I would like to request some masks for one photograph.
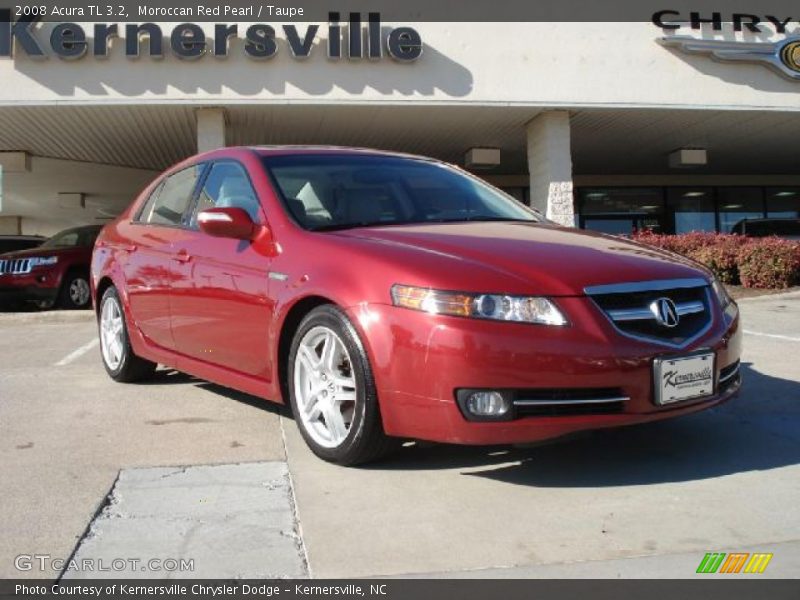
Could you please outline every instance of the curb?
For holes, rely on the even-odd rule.
[[[773,300],[788,300],[796,298],[800,298],[800,291],[789,291],[787,292],[783,292],[771,294],[765,294],[752,297],[744,298],[737,300],[737,304]]]
[[[60,323],[91,322],[95,320],[95,314],[92,310],[70,311],[17,312],[0,313],[0,323]]]

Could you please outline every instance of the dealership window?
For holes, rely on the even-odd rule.
[[[671,188],[667,190],[667,229],[671,233],[681,234],[696,231],[716,231],[716,220],[714,194],[714,188],[702,187],[700,188]]]
[[[779,218],[800,218],[800,187],[759,187],[755,186],[681,187],[579,188],[576,195],[580,227],[615,234],[628,234],[635,230],[648,229],[665,233],[687,233],[693,231],[716,231],[730,233],[736,224],[746,219]],[[663,198],[663,210],[659,208],[659,198]]]
[[[142,213],[140,220],[147,223],[165,225],[180,225],[193,193],[201,167],[197,165],[182,170],[167,177],[164,182],[159,193],[155,196],[151,206]]]
[[[764,201],[762,188],[754,187],[719,187],[717,191],[717,202],[719,209],[719,232],[730,233],[735,224],[745,219],[751,219],[764,218]]]
[[[587,188],[579,190],[579,203],[580,227],[606,233],[628,235],[638,230],[661,231],[664,208],[663,188],[630,187],[632,188]]]
[[[766,206],[767,216],[771,218],[800,218],[800,188],[766,188]]]
[[[241,208],[246,211],[255,222],[260,222],[260,208],[257,196],[243,167],[237,163],[226,161],[213,164],[200,192],[195,213],[192,219],[193,227],[196,222],[196,212],[210,208]]]

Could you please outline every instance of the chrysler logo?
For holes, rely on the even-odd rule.
[[[786,67],[796,72],[800,72],[800,41],[794,40],[796,41],[791,41],[783,46],[781,52],[781,60]]]
[[[652,302],[649,307],[657,322],[664,327],[673,328],[679,324],[679,317],[676,305],[670,298],[662,297]]]
[[[676,35],[661,38],[661,43],[667,46],[676,47],[686,53],[701,53],[710,54],[714,59],[733,62],[744,61],[766,64],[786,77],[791,79],[800,80],[800,39],[795,37],[771,43],[697,39],[693,37]]]

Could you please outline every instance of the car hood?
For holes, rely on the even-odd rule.
[[[92,252],[90,247],[55,247],[47,248],[42,246],[33,248],[0,254],[0,259],[8,259],[25,258],[39,256],[66,256],[79,255]]]
[[[464,283],[458,288],[467,291],[479,291],[484,283],[480,277],[489,270],[494,273],[492,284],[496,286],[500,280],[509,281],[509,290],[522,287],[549,295],[582,295],[585,287],[605,284],[706,276],[699,265],[676,255],[621,238],[547,224],[511,222],[459,222],[358,228],[340,231],[339,235],[397,248],[402,247],[415,254],[414,263],[424,269],[426,265],[440,272],[442,278],[452,285],[455,273],[461,273]],[[427,271],[428,279],[436,279],[438,274]]]

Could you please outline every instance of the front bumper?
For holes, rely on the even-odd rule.
[[[629,338],[617,332],[587,298],[558,298],[559,305],[570,315],[573,325],[562,328],[437,316],[386,305],[363,305],[347,311],[360,330],[370,357],[378,391],[384,430],[392,436],[464,444],[497,444],[533,442],[584,430],[634,424],[679,416],[715,406],[737,395],[741,383],[738,375],[723,385],[716,384],[714,397],[662,406],[654,404],[653,359],[688,354],[701,349],[715,352],[717,381],[721,370],[739,361],[742,340],[738,317],[726,324],[721,313],[715,310],[710,330],[688,347],[678,350]],[[484,389],[618,389],[630,400],[615,414],[591,414],[544,416],[523,416],[507,421],[469,421],[464,416],[456,403],[456,390],[465,388]]]
[[[29,302],[52,301],[56,300],[59,290],[59,282],[55,274],[43,272],[18,275],[6,275],[0,276],[0,301],[7,302]]]

